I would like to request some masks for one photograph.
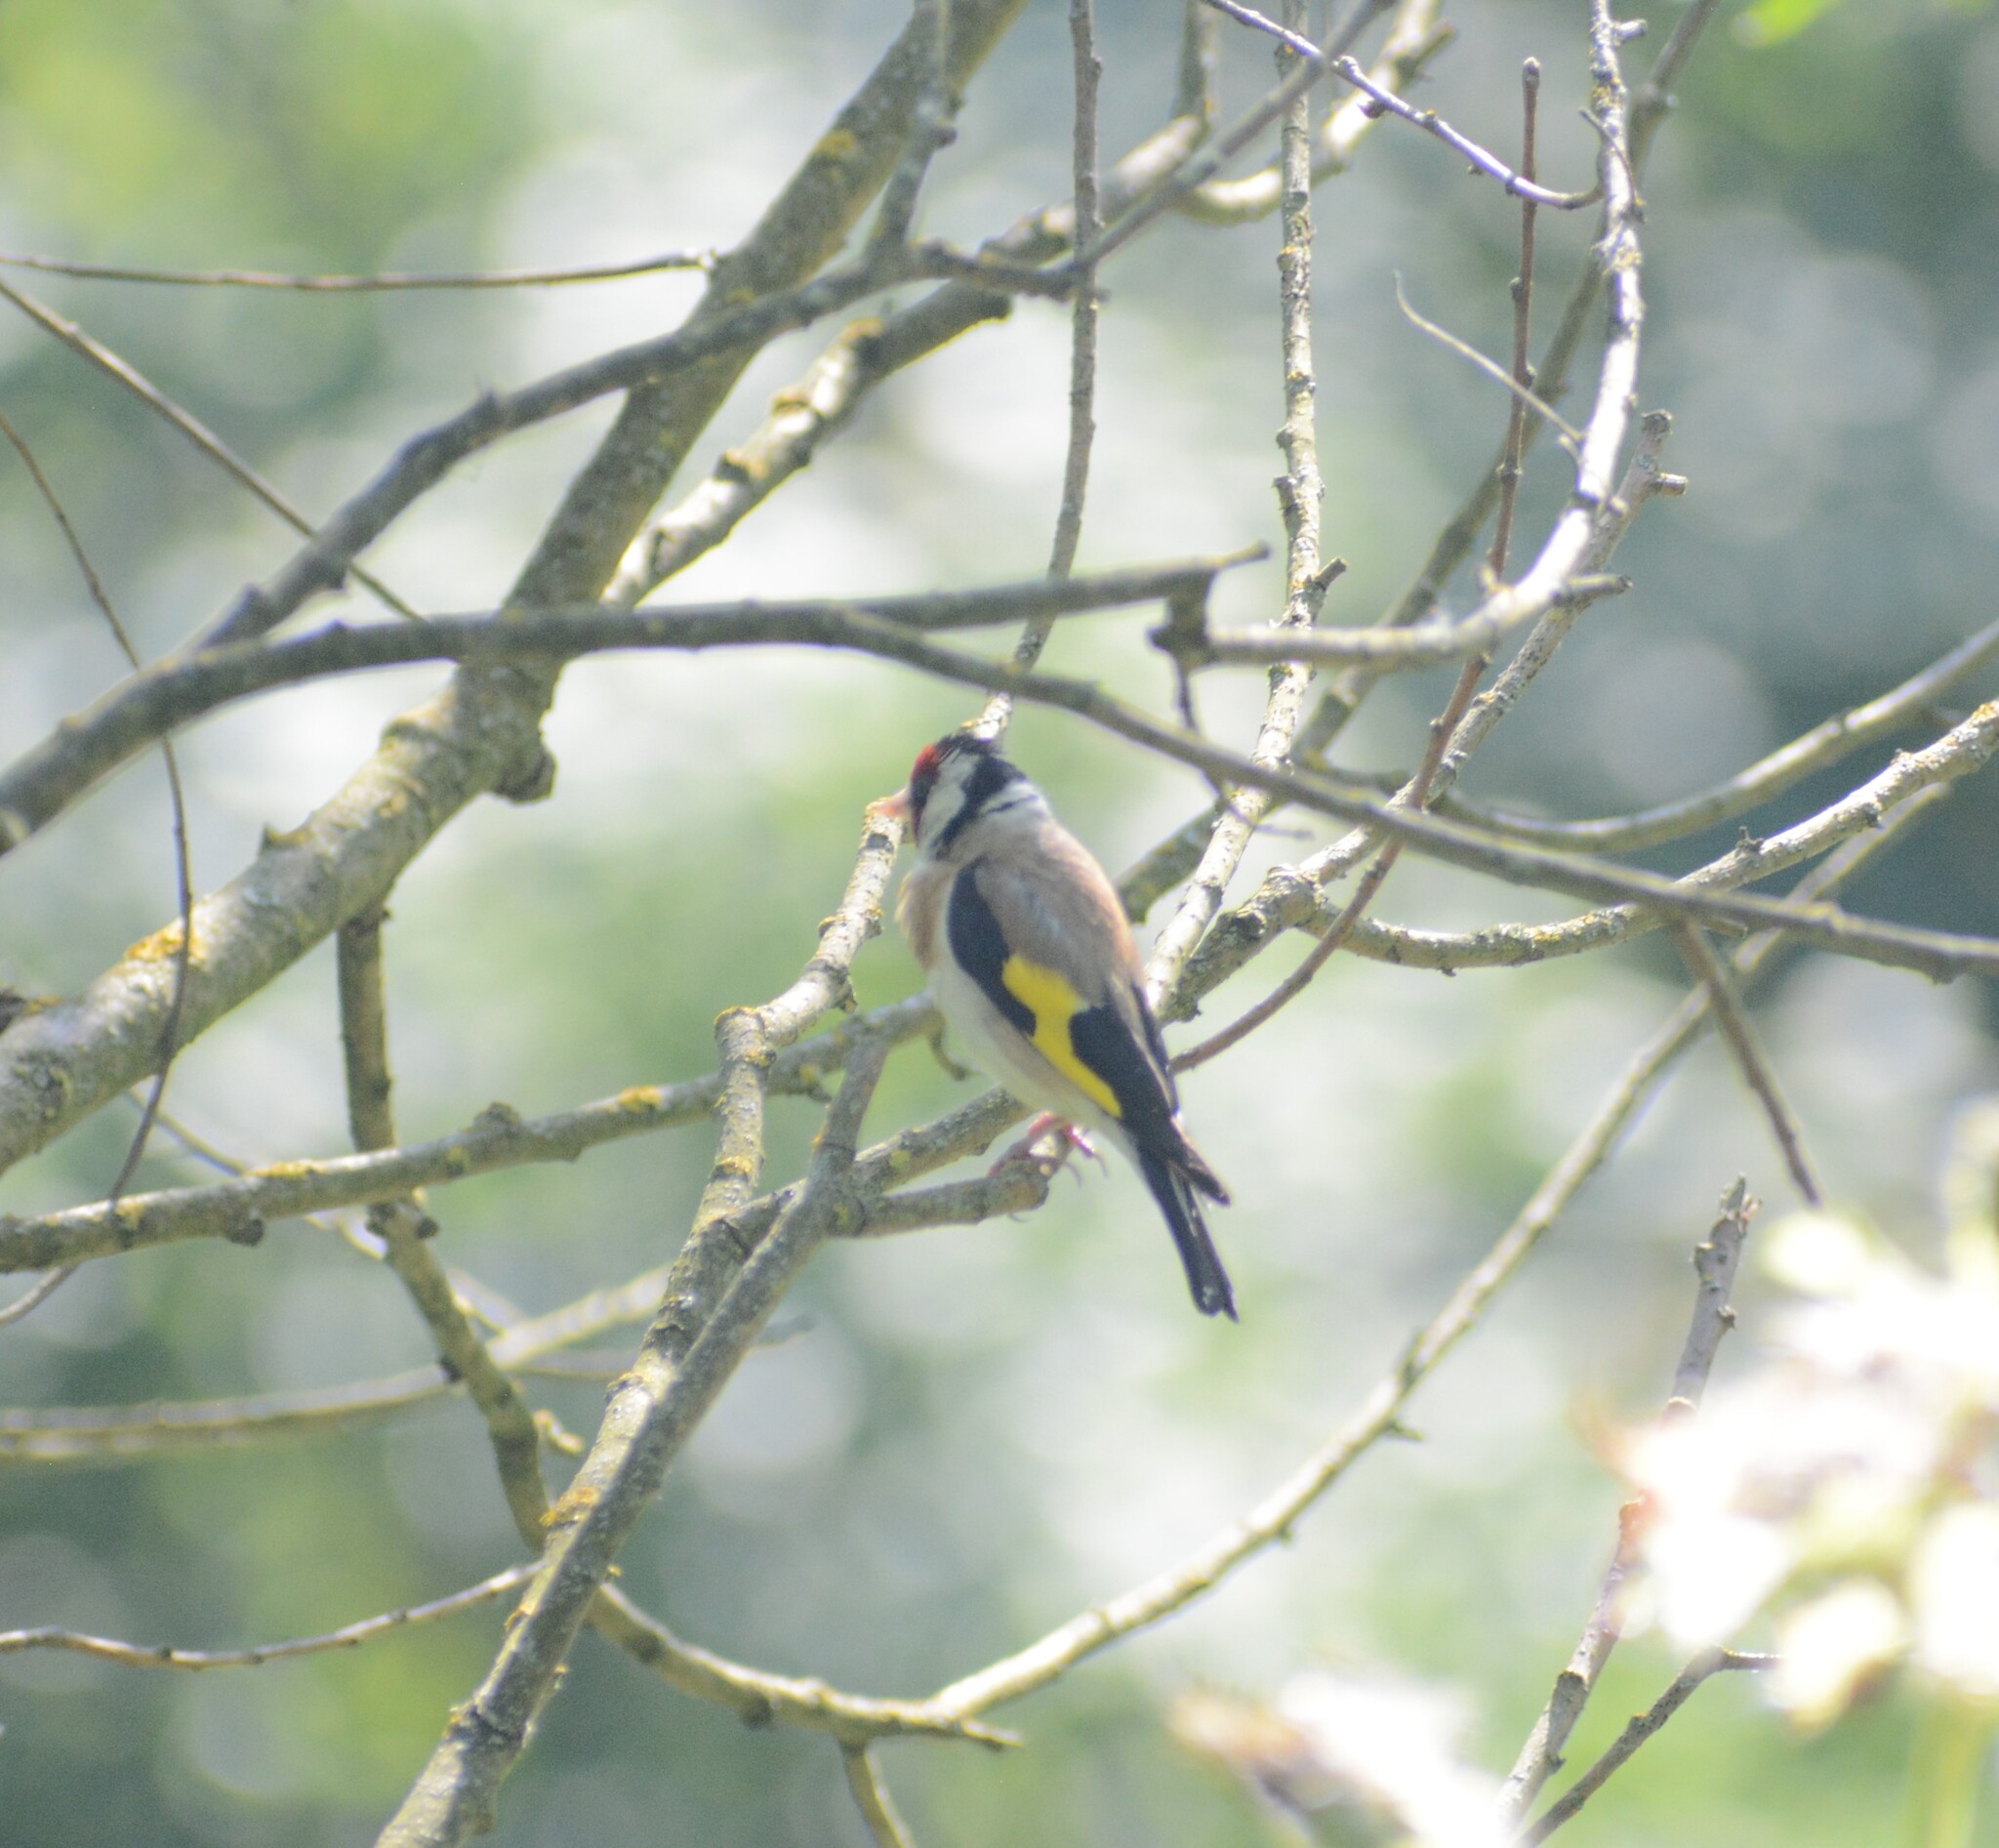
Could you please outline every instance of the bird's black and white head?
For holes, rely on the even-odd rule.
[[[958,856],[969,836],[990,824],[1010,821],[1035,823],[1048,816],[1048,806],[1040,790],[986,738],[959,730],[923,749],[915,762],[906,788],[890,801],[894,809],[907,819],[912,840],[927,859],[950,860]]]

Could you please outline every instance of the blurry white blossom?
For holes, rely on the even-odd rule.
[[[1633,1612],[1689,1645],[1726,1644],[1761,1612],[1772,1618],[1779,1663],[1769,1683],[1775,1700],[1804,1726],[1826,1725],[1887,1671],[1910,1663],[1960,1701],[1999,1702],[1999,1253],[1994,1177],[1999,1170],[1999,1105],[1989,1100],[1964,1113],[1943,1188],[1948,1233],[1942,1271],[1928,1271],[1860,1224],[1824,1212],[1801,1215],[1775,1226],[1761,1248],[1765,1267],[1788,1294],[1772,1322],[1768,1357],[1747,1377],[1712,1390],[1697,1417],[1669,1418],[1630,1439],[1624,1464],[1646,1499],[1640,1539],[1650,1578]]]
[[[1311,1670],[1291,1677],[1269,1705],[1207,1693],[1187,1695],[1174,1707],[1171,1727],[1182,1744],[1237,1771],[1271,1805],[1307,1828],[1312,1839],[1357,1848],[1395,1844],[1417,1848],[1497,1848],[1504,1835],[1496,1817],[1497,1783],[1461,1759],[1459,1745],[1466,1719],[1461,1702],[1448,1692],[1403,1682]]]
[[[1790,1610],[1778,1624],[1779,1656],[1770,1683],[1773,1698],[1803,1725],[1821,1726],[1836,1718],[1874,1676],[1897,1660],[1907,1645],[1908,1633],[1902,1608],[1893,1593],[1879,1580],[1856,1578],[1843,1581],[1830,1591]]]

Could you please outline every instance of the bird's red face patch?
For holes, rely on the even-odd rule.
[[[942,767],[944,754],[939,745],[933,744],[922,749],[916,760],[906,786],[912,838],[920,842],[924,809],[936,786]]]

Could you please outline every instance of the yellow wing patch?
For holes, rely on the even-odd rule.
[[[1032,1042],[1048,1063],[1113,1118],[1122,1118],[1123,1112],[1114,1091],[1101,1075],[1084,1063],[1075,1049],[1070,1026],[1075,1016],[1085,1009],[1081,996],[1059,972],[1029,962],[1016,955],[1006,959],[1000,975],[1004,986],[1031,1013],[1035,1023]]]

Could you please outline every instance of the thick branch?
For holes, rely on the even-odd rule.
[[[513,601],[566,606],[596,599],[656,497],[760,340],[851,302],[881,275],[809,278],[837,247],[895,165],[921,85],[920,58],[904,37],[874,71],[742,247],[719,264],[704,308],[684,329],[481,405],[405,451],[378,481],[322,526],[320,541],[238,605],[222,627],[227,637],[262,634],[338,579],[356,554],[462,456],[509,429],[607,390],[657,378],[663,360],[683,370],[634,396],[543,539],[516,586]],[[491,790],[525,799],[546,791],[551,773],[537,726],[552,693],[553,672],[477,668],[461,673],[441,695],[399,719],[347,786],[292,835],[270,838],[257,862],[197,910],[184,1037],[191,1038],[273,978],[348,918],[384,901],[398,875],[466,802]],[[79,998],[37,1016],[0,1051],[0,1170],[44,1143],[137,1080],[172,999],[159,965],[169,947],[151,938]],[[956,0],[948,62],[954,83],[964,82],[1018,12],[1021,0]]]
[[[607,1142],[705,1119],[720,1094],[718,1074],[672,1085],[635,1087],[600,1101],[541,1118],[524,1119],[504,1105],[491,1106],[464,1129],[426,1142],[321,1161],[287,1162],[219,1182],[136,1195],[23,1220],[0,1214],[0,1272],[27,1270],[191,1238],[223,1238],[238,1244],[255,1244],[268,1222],[327,1210],[395,1200],[416,1190],[511,1167],[574,1159]],[[769,1075],[770,1088],[784,1093],[815,1094],[825,1077],[841,1068],[855,1044],[855,1031],[844,1026],[780,1052]],[[873,1010],[862,1024],[868,1036],[895,1043],[926,1031],[934,1018],[926,998],[918,998]]]
[[[0,853],[48,824],[88,788],[151,743],[234,700],[327,676],[429,661],[524,663],[545,670],[584,654],[628,647],[693,648],[787,642],[835,647],[857,645],[848,619],[857,614],[914,632],[976,628],[1166,599],[1203,600],[1219,570],[1262,555],[1255,551],[1225,557],[1142,567],[1057,582],[1043,579],[978,590],[838,601],[752,602],[630,610],[597,603],[552,608],[511,607],[498,614],[436,615],[420,625],[329,626],[290,640],[224,645],[165,658],[133,675],[87,711],[68,719],[0,774]]]
[[[559,1503],[544,1560],[490,1672],[469,1701],[455,1711],[440,1745],[381,1838],[387,1848],[461,1841],[490,1823],[500,1782],[523,1750],[535,1716],[552,1691],[576,1634],[637,1520],[658,1492],[671,1459],[710,1407],[805,1259],[835,1225],[854,1151],[854,1136],[887,1049],[877,1046],[856,1055],[829,1118],[798,1206],[757,1246],[682,1355],[670,1359],[658,1324],[614,1392],[596,1442]],[[721,1142],[727,1151],[733,1131],[725,1124]]]

